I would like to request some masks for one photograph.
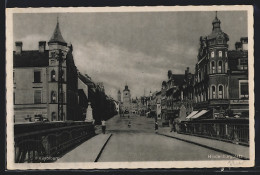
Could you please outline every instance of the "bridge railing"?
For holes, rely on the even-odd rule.
[[[204,137],[221,140],[244,145],[249,145],[249,126],[248,119],[235,119],[233,120],[216,120],[194,121],[184,121],[178,124],[178,133],[186,134]]]
[[[85,141],[95,135],[94,125],[84,122],[53,122],[47,123],[41,122],[39,123],[33,123],[15,124],[14,127],[15,153],[15,162],[18,163],[29,162],[33,163],[40,162],[51,162],[56,160],[57,158],[77,145]]]

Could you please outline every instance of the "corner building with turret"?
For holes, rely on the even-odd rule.
[[[247,37],[242,37],[240,42],[236,42],[236,50],[228,50],[228,46],[229,36],[221,30],[221,21],[217,18],[217,12],[215,18],[212,23],[212,32],[207,36],[200,36],[200,47],[195,67],[193,101],[194,101],[193,108],[194,111],[200,111],[204,110],[209,115],[204,115],[207,117],[220,118],[228,115],[228,111],[232,110],[232,112],[241,116],[244,113],[248,113],[248,72],[247,67],[248,63],[247,42]],[[241,93],[247,94],[242,96]],[[241,66],[240,64],[244,64],[245,66]],[[200,117],[198,114],[196,117]]]
[[[49,50],[46,49],[46,41],[39,41],[39,50],[22,50],[23,43],[21,41],[15,43],[15,50],[13,53],[13,61],[14,67],[13,71],[14,91],[13,95],[14,107],[14,119],[15,123],[34,121],[40,118],[50,121],[61,121],[74,120],[78,115],[78,76],[77,69],[75,65],[72,53],[74,48],[64,40],[60,30],[59,22],[58,20],[53,33],[48,43]]]

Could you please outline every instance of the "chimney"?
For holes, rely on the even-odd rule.
[[[15,54],[19,55],[19,53],[20,55],[22,51],[22,47],[23,43],[21,41],[17,41],[16,43],[15,41],[16,51],[15,49]]]
[[[46,48],[46,41],[39,41],[39,51],[40,53],[44,53]]]
[[[240,40],[242,44],[242,50],[248,50],[248,37],[242,37]]]
[[[236,42],[235,45],[235,47],[237,51],[242,50],[242,43],[240,42]]]

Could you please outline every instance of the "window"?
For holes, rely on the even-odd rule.
[[[57,100],[56,96],[56,93],[57,92],[53,91],[51,93],[51,103],[56,103],[56,98]]]
[[[34,71],[34,82],[36,83],[40,83],[41,81],[41,72],[39,71]]]
[[[222,56],[222,51],[220,51],[218,52],[220,59]]]
[[[219,85],[218,94],[218,98],[223,99],[223,86],[221,85]]]
[[[64,91],[62,92],[63,98],[63,103],[67,103],[65,102],[66,100],[65,96],[66,98],[65,93]]]
[[[65,74],[63,69],[61,72],[62,77],[62,81],[65,81]]]
[[[57,119],[56,112],[52,112],[51,117],[52,117],[52,121],[56,121]]]
[[[55,70],[52,70],[51,73],[51,79],[52,83],[54,81],[56,81],[56,75]]]
[[[212,73],[215,73],[215,62],[213,60],[211,63],[212,71]]]
[[[222,73],[222,61],[219,61],[218,64],[218,73]]]
[[[212,51],[211,54],[211,58],[214,58],[214,51]]]
[[[240,98],[243,99],[248,99],[249,95],[248,86],[248,82],[243,81],[241,82],[240,83]]]
[[[15,92],[13,92],[13,104],[15,104]]]
[[[225,55],[227,57],[228,57],[227,52],[226,50]]]
[[[53,59],[49,60],[51,61],[51,65],[54,65],[56,62],[57,61]]]
[[[225,62],[225,73],[227,73],[228,67],[228,62]]]
[[[15,80],[15,72],[13,70],[13,83],[15,84],[16,83]]]
[[[41,103],[41,94],[42,96],[41,90],[35,90],[34,93],[34,103],[37,104]]]
[[[240,65],[248,65],[248,60],[246,59],[240,59]]]
[[[248,59],[242,58],[240,59],[239,60],[240,68],[243,70],[247,70],[248,68]]]
[[[214,86],[212,86],[212,99],[215,99],[216,97],[216,87]]]

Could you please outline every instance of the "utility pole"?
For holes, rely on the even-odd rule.
[[[64,96],[63,89],[63,75],[64,73],[62,68],[62,64],[64,61],[63,56],[64,56],[60,48],[58,51],[58,63],[59,61],[58,68],[58,121],[64,121],[65,119],[63,117],[63,107],[64,99],[63,101]]]

